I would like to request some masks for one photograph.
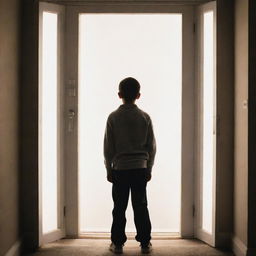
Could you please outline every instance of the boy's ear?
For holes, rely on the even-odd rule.
[[[137,99],[139,99],[141,95],[139,92],[136,98]]]

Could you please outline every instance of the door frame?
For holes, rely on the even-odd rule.
[[[39,27],[38,32],[39,42],[38,77],[39,75],[38,98],[38,146],[38,160],[39,158],[38,169],[39,174],[38,177],[38,190],[39,202],[38,206],[39,218],[39,246],[52,241],[57,240],[64,237],[65,233],[64,206],[65,201],[64,188],[64,167],[63,156],[64,152],[63,148],[64,142],[64,128],[63,109],[64,105],[63,74],[63,65],[64,59],[63,52],[64,46],[63,42],[64,34],[65,8],[64,6],[50,3],[39,2]],[[57,224],[58,228],[43,235],[42,222],[42,170],[41,147],[42,142],[41,119],[41,104],[42,76],[42,42],[43,38],[42,33],[42,15],[44,11],[51,13],[54,13],[58,15],[57,20],[57,98],[57,146],[57,205]]]
[[[78,161],[78,120],[77,118],[78,108],[78,19],[79,13],[153,13],[181,13],[183,26],[182,33],[182,39],[183,43],[182,52],[182,146],[182,160],[181,167],[182,171],[181,178],[182,182],[181,191],[181,230],[180,234],[182,238],[190,238],[194,237],[194,219],[193,215],[194,209],[194,129],[195,126],[194,119],[195,114],[194,109],[195,102],[194,97],[195,93],[194,88],[194,6],[174,6],[169,3],[163,3],[159,4],[153,3],[150,4],[140,3],[135,4],[131,3],[119,4],[121,3],[99,3],[92,3],[81,6],[66,6],[66,36],[65,40],[66,44],[65,51],[68,60],[65,69],[65,115],[68,117],[72,112],[72,118],[66,118],[66,122],[65,127],[73,127],[72,131],[65,129],[65,141],[67,146],[65,148],[65,174],[66,182],[65,186],[66,210],[66,237],[75,238],[79,237],[79,186]]]
[[[22,230],[24,234],[24,249],[36,249],[39,245],[39,188],[38,135],[38,69],[39,62],[38,45],[39,36],[38,31],[38,14],[40,2],[53,2],[65,5],[71,4],[76,5],[85,3],[89,4],[91,0],[85,1],[79,1],[65,0],[61,1],[53,0],[44,0],[34,1],[30,0],[23,7],[23,13],[22,26],[23,30],[22,37],[22,56],[21,61],[22,65],[20,98],[21,100],[20,107],[21,161],[20,165],[21,171],[21,195],[22,201],[21,208]],[[233,27],[234,23],[233,14],[234,4],[232,0],[217,0],[217,113],[219,117],[219,134],[217,140],[217,155],[216,184],[217,188],[216,197],[216,246],[222,246],[230,247],[230,242],[232,237],[233,223],[233,187],[234,151],[234,61],[234,34]],[[173,0],[161,1],[133,1],[128,2],[135,4],[142,3],[150,5],[153,2],[157,5],[164,2],[171,5],[185,3],[197,6],[203,2],[195,0],[193,1],[173,1]],[[104,1],[97,1],[100,6]],[[116,0],[108,2],[120,2]],[[122,1],[122,3],[127,3],[128,1]],[[28,123],[28,112],[30,121]],[[71,234],[71,230],[66,234]],[[70,215],[67,211],[66,215]]]
[[[215,246],[216,232],[216,163],[217,141],[217,136],[219,132],[218,126],[217,105],[217,101],[216,97],[217,92],[216,75],[216,29],[216,2],[209,2],[201,5],[196,8],[195,22],[196,26],[196,74],[195,81],[197,94],[196,95],[196,111],[198,114],[196,117],[196,124],[195,163],[195,207],[196,211],[195,216],[195,233],[196,237],[212,246]],[[214,148],[213,179],[212,184],[213,188],[212,195],[212,234],[209,233],[202,228],[202,180],[203,172],[202,168],[203,154],[202,147],[203,141],[202,137],[203,131],[203,63],[203,33],[204,29],[203,25],[203,14],[209,11],[213,11],[214,33],[213,39],[214,41],[213,58],[214,74],[214,85],[215,89],[214,94],[214,111],[213,115],[214,121],[214,125],[213,130],[215,131],[214,136]]]

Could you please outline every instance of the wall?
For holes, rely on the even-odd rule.
[[[234,21],[233,11],[234,7],[233,0],[217,0],[217,48],[216,46],[217,64],[216,76],[217,82],[217,115],[218,119],[217,128],[217,141],[216,164],[216,181],[217,185],[216,192],[216,247],[228,247],[230,243],[230,238],[233,227],[233,177],[233,168],[234,158],[233,154],[234,142],[234,72],[234,35],[233,31]]]
[[[19,182],[19,139],[18,137],[19,127],[18,113],[19,95],[19,19],[20,9],[19,0],[11,0],[7,1],[0,1],[0,110],[0,136],[1,140],[0,147],[0,182],[1,180],[0,190],[0,255],[4,255],[8,251],[14,254],[19,244],[15,242],[19,241],[19,200],[18,196]]]
[[[247,246],[247,230],[248,218],[247,220],[248,210],[247,206],[248,204],[248,190],[247,192],[248,184],[248,138],[248,110],[246,106],[244,106],[245,102],[248,98],[248,0],[236,0],[235,3],[235,102],[234,106],[235,114],[235,132],[234,137],[235,141],[234,150],[234,246],[239,247],[241,251],[246,250],[245,246]]]
[[[255,70],[256,64],[256,0],[249,0],[249,77],[249,84],[248,93],[249,97],[248,112],[248,167],[248,224],[248,255],[256,255],[256,196],[256,160],[255,156],[256,152],[256,117],[255,113],[256,105],[256,86],[255,88],[256,80],[256,74]]]
[[[21,200],[22,204],[21,209],[21,231],[23,235],[23,243],[24,249],[33,250],[38,247],[39,222],[38,201],[38,1],[28,0],[22,0],[22,38],[21,45],[22,51],[21,58],[21,83],[22,89],[20,94],[21,104],[20,114],[21,130],[21,146],[20,150],[21,168]]]

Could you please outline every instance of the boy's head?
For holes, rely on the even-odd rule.
[[[140,97],[140,86],[139,82],[135,79],[131,77],[129,77],[122,80],[119,85],[119,94],[118,92],[119,97],[123,99],[124,103],[132,103],[137,99]]]

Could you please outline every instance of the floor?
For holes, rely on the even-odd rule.
[[[110,256],[114,254],[108,250],[109,240],[97,239],[63,239],[56,242],[51,243],[47,244],[40,248],[37,252],[33,254],[28,254],[31,256],[74,256]],[[234,254],[230,252],[225,252],[211,247],[197,240],[173,239],[171,240],[152,240],[153,250],[150,255],[153,256],[234,256]],[[123,255],[134,256],[141,255],[140,250],[139,244],[134,240],[128,240],[125,245]]]

